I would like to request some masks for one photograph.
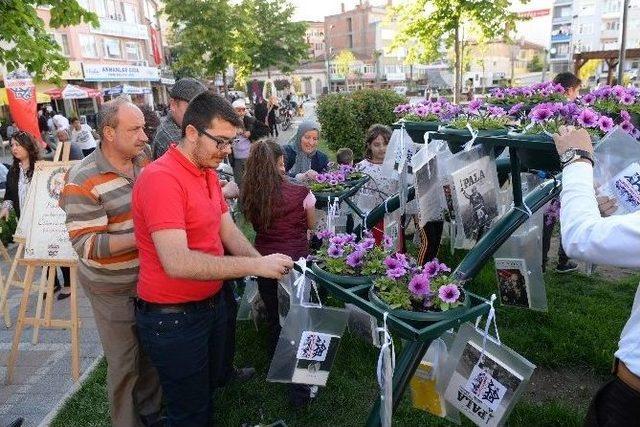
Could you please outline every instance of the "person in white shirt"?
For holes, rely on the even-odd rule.
[[[93,135],[93,129],[87,124],[81,124],[78,118],[73,118],[71,121],[71,141],[72,145],[75,145],[81,149],[84,156],[86,157],[94,151],[97,145],[96,141]]]
[[[52,120],[56,130],[65,130],[69,128],[70,124],[69,120],[64,116],[61,114],[56,112],[52,118]]]
[[[594,263],[630,268],[640,268],[640,211],[624,215],[605,217],[601,216],[613,211],[611,199],[596,197],[593,179],[593,150],[590,137],[586,129],[560,128],[554,139],[563,165],[560,222],[561,226],[562,240],[565,250],[570,257]],[[584,426],[627,426],[638,425],[640,418],[640,286],[636,293],[630,316],[622,331],[618,349],[615,353],[614,377],[601,388],[591,402]]]

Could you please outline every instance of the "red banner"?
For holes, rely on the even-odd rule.
[[[19,130],[28,132],[34,136],[44,148],[46,143],[42,140],[38,124],[36,94],[35,86],[31,78],[27,72],[23,71],[17,71],[8,74],[5,78],[5,85],[7,90],[7,94],[10,113]]]
[[[151,42],[154,60],[156,65],[160,65],[162,62],[161,48],[160,35],[158,31],[154,28],[150,26]]]

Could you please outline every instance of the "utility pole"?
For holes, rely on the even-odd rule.
[[[542,73],[541,82],[545,82],[547,69],[548,65],[548,59],[549,51],[546,47],[543,52],[544,55],[543,60],[543,68]]]
[[[627,22],[628,16],[629,0],[623,0],[623,8],[622,21],[621,38],[619,56],[618,67],[617,80],[617,84],[621,85],[623,84],[624,70],[624,65],[626,50],[626,44]]]
[[[331,93],[331,79],[330,66],[331,54],[330,39],[329,34],[332,29],[336,26],[331,24],[325,34],[325,59],[326,63],[327,83],[327,93]]]

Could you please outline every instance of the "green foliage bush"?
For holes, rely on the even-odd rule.
[[[0,225],[1,229],[0,234],[0,239],[5,246],[6,246],[13,241],[13,236],[15,232],[17,225],[17,219],[15,214],[12,210],[9,217],[6,221],[4,219],[0,220]]]
[[[364,151],[364,139],[367,129],[372,125],[377,123],[390,125],[397,120],[393,110],[398,104],[407,102],[406,98],[390,90],[370,89],[363,89],[348,94],[334,93],[321,97],[318,103],[316,111],[322,130],[322,136],[327,142],[329,147],[335,151],[346,146],[352,150],[356,159],[362,159]]]

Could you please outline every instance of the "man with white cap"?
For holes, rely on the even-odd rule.
[[[206,87],[198,80],[191,78],[182,78],[174,84],[169,93],[170,97],[170,114],[163,118],[154,136],[152,146],[153,158],[154,160],[162,156],[168,149],[171,143],[176,143],[182,139],[182,122],[184,114],[190,101],[196,96],[206,91]]]

